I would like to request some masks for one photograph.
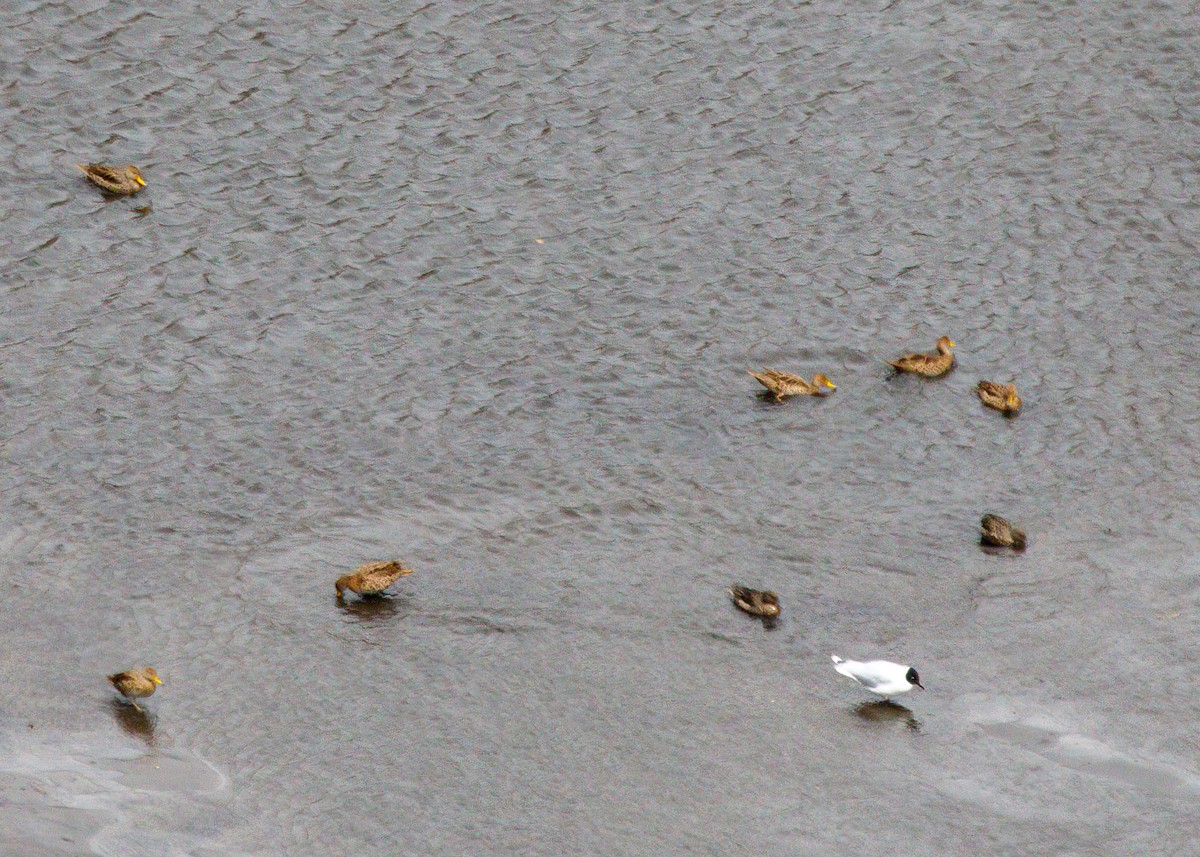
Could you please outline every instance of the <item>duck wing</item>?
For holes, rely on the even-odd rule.
[[[915,353],[902,356],[892,363],[892,365],[907,371],[920,371],[937,365],[940,361],[942,355],[933,355],[921,353]]]
[[[761,373],[749,372],[763,385],[778,395],[790,395],[811,394],[817,392],[817,388],[804,378],[794,374],[767,368]]]
[[[777,371],[769,368],[765,368],[760,372],[756,372],[752,370],[747,370],[747,372],[766,388],[773,391],[778,373]]]
[[[766,617],[777,616],[779,612],[778,596],[773,592],[757,590],[741,586],[733,586],[729,590],[736,606],[743,611],[753,615]]]
[[[747,371],[765,387],[773,391],[786,386],[797,380],[803,380],[794,375],[770,368],[765,368],[760,372]]]
[[[81,170],[88,179],[105,187],[124,185],[126,178],[123,171],[104,164],[96,164],[76,164],[77,168]]]

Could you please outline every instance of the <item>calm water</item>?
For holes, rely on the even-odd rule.
[[[7,606],[0,627],[0,846],[9,855],[857,855],[1194,854],[1200,787],[1197,680],[1200,384],[1196,382],[1200,14],[1192,3],[343,3],[54,4],[10,3],[1,17],[3,204],[0,208],[0,563]],[[830,653],[916,664],[928,689],[886,709],[831,670]],[[357,563],[394,555],[419,568],[386,603],[335,605],[332,579]],[[769,406],[743,370],[763,365],[832,376],[836,395]],[[883,360],[946,335],[958,342],[959,369],[940,382],[891,377]],[[145,720],[112,703],[103,674],[151,662],[167,680]],[[139,164],[150,187],[134,199],[106,200],[73,170],[78,159]],[[732,581],[776,589],[786,616],[772,633],[733,610],[724,591]],[[1024,556],[984,553],[975,542],[981,512],[1003,512],[1032,533]],[[1015,421],[984,410],[969,391],[978,378],[1018,382],[1027,407]]]

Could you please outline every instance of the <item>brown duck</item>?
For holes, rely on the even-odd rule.
[[[75,164],[88,180],[108,193],[119,195],[133,195],[147,185],[136,166],[128,165],[120,167],[94,163],[92,164]]]
[[[1024,531],[1012,526],[1006,519],[990,513],[984,515],[981,520],[981,542],[985,544],[1004,547],[1011,547],[1017,550],[1024,550],[1026,546],[1026,535]]]
[[[889,363],[899,371],[916,374],[926,377],[936,377],[946,373],[953,367],[955,359],[951,350],[956,344],[946,336],[942,336],[936,343],[936,354],[916,353],[905,355]]]
[[[1014,384],[1001,384],[985,381],[980,381],[975,389],[980,399],[986,406],[1000,411],[1006,415],[1014,415],[1021,409],[1022,402]]]
[[[732,586],[729,591],[736,606],[743,611],[755,616],[770,619],[778,617],[780,610],[778,596],[773,591],[762,591],[740,586]]]
[[[776,400],[798,395],[824,395],[824,389],[836,390],[836,385],[825,375],[821,373],[816,374],[810,382],[799,376],[765,367],[761,373],[747,370],[749,374],[762,384]]]
[[[156,671],[153,667],[144,667],[107,676],[108,681],[139,711],[143,710],[137,703],[135,699],[149,697],[154,693],[157,686],[163,684]]]
[[[343,599],[346,588],[362,596],[371,596],[380,595],[399,578],[413,573],[414,569],[406,567],[395,561],[382,561],[362,565],[353,572],[340,577],[335,584],[338,599]]]

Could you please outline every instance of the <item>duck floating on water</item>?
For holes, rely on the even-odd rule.
[[[145,187],[146,183],[137,167],[132,165],[120,166],[121,167],[94,163],[92,164],[76,164],[77,168],[84,174],[87,179],[106,192],[117,195],[130,195],[135,194]]]
[[[936,353],[915,353],[902,356],[894,361],[889,361],[890,365],[902,372],[915,374],[925,377],[935,377],[945,374],[955,365],[955,358],[951,349],[956,345],[948,336],[941,336],[936,343]]]
[[[797,375],[765,367],[761,372],[747,370],[749,374],[762,384],[776,400],[798,395],[813,396],[824,396],[826,389],[836,390],[836,385],[823,373],[816,374],[811,382]]]
[[[1000,516],[988,513],[981,518],[981,542],[990,545],[1004,547],[1011,547],[1017,550],[1024,550],[1026,546],[1026,535],[1024,531],[1015,527],[1008,521]]]
[[[990,408],[1000,411],[1007,416],[1013,416],[1021,409],[1022,403],[1014,384],[1002,384],[986,381],[980,381],[975,390],[983,404]]]
[[[740,586],[732,586],[729,591],[736,606],[741,610],[751,615],[767,619],[773,619],[779,616],[780,612],[779,598],[773,591],[762,591]]]

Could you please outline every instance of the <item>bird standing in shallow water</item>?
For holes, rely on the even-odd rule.
[[[936,341],[936,353],[931,354],[921,353],[908,354],[889,362],[893,367],[902,372],[912,373],[926,377],[936,377],[946,373],[953,367],[955,360],[952,349],[956,345],[949,337],[943,336]]]
[[[353,572],[342,576],[334,583],[338,600],[344,599],[344,590],[348,589],[362,596],[373,596],[381,594],[399,578],[413,573],[414,569],[402,566],[398,561],[382,561],[362,565]]]
[[[924,690],[915,668],[882,660],[863,662],[843,659],[834,654],[831,658],[837,672],[854,680],[870,691],[885,698],[911,690],[915,686]]]
[[[1026,535],[1024,531],[1017,528],[1000,516],[988,513],[981,518],[981,543],[1003,547],[1011,547],[1017,550],[1024,550],[1026,546]]]
[[[142,708],[137,704],[136,699],[148,697],[153,694],[158,686],[163,684],[156,671],[153,667],[144,667],[107,676],[108,681],[130,702],[137,711],[141,712]]]
[[[1014,384],[1002,384],[980,380],[975,390],[984,405],[1002,412],[1007,416],[1013,416],[1020,410],[1022,403]]]
[[[825,396],[824,389],[836,390],[836,386],[826,375],[819,373],[809,382],[800,376],[775,370],[770,368],[764,368],[761,373],[747,370],[749,374],[761,383],[776,400],[797,395],[810,395]]]
[[[130,165],[118,167],[102,164],[92,164],[76,164],[77,168],[84,174],[87,179],[106,192],[118,195],[133,195],[147,185],[136,166]]]

